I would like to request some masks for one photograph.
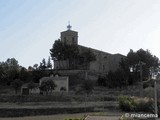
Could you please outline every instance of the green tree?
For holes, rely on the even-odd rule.
[[[43,57],[42,64],[43,69],[46,69],[47,67],[46,61]]]
[[[61,41],[59,40],[61,39],[55,40],[55,43],[54,43],[52,48],[50,49],[50,53],[53,60],[66,60],[65,56],[65,52],[64,47]]]
[[[19,72],[19,66],[18,61],[14,58],[8,58],[5,62],[1,62],[0,65],[1,68],[0,73],[1,80],[3,84],[7,84],[10,85],[11,81],[12,81],[16,78],[18,78]]]
[[[23,82],[19,79],[15,79],[12,83],[11,81],[11,85],[15,90],[16,95],[17,94],[19,89],[20,89],[23,84]]]
[[[50,53],[53,60],[61,61],[66,60],[70,61],[69,62],[69,67],[71,68],[75,68],[76,62],[78,59],[79,53],[79,49],[77,45],[70,45],[62,43],[60,40],[56,40],[54,44],[53,43],[53,47],[50,49]]]
[[[52,65],[50,57],[48,57],[47,67],[48,69],[52,69]]]
[[[94,88],[94,86],[93,81],[89,80],[85,80],[81,86],[82,90],[88,95],[91,93]]]
[[[95,55],[91,50],[92,49],[87,49],[80,54],[80,58],[84,59],[82,60],[84,61],[80,64],[84,64],[87,70],[88,69],[89,69],[90,62],[95,61],[96,60],[96,56]]]
[[[40,88],[41,91],[45,91],[48,96],[48,93],[55,89],[56,85],[53,80],[45,80],[47,81],[42,81],[42,82],[39,88]]]
[[[106,81],[107,87],[112,88],[118,87],[121,88],[128,85],[128,82],[126,78],[127,78],[126,75],[125,71],[121,69],[117,69],[117,70],[113,72],[114,71],[109,71],[106,77],[106,79],[107,83]]]
[[[5,72],[3,67],[3,63],[1,61],[0,63],[0,77],[1,83],[5,83],[2,81],[4,80]]]
[[[107,81],[106,77],[98,76],[98,78],[97,82],[99,86],[106,86],[107,85]]]
[[[19,77],[18,78],[24,82],[28,82],[29,80],[28,81],[29,73],[26,68],[22,67],[20,71],[19,72]]]
[[[33,67],[36,71],[38,68],[38,64],[34,64]]]
[[[72,70],[73,69],[77,67],[76,65],[79,58],[79,50],[78,45],[68,45],[64,44],[65,54],[65,58],[69,60],[69,66]]]
[[[47,66],[45,58],[43,58],[41,63],[40,61],[39,70],[46,70]]]
[[[146,64],[142,66],[143,76],[143,80],[149,79],[151,71],[150,73],[151,68],[155,69],[154,70],[154,71],[158,69],[160,64],[159,60],[160,59],[153,55],[152,55],[150,51],[148,50],[139,49],[139,50],[135,52],[132,50],[130,50],[125,59],[122,59],[120,63],[120,67],[128,74],[128,79],[130,75],[131,77],[131,74],[132,74],[132,79],[135,83],[138,79],[139,81],[140,64],[138,63],[142,62]],[[132,73],[130,71],[131,69],[132,71]],[[133,83],[132,81],[131,83]],[[128,80],[129,82],[129,79]]]

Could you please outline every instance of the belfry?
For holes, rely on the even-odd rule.
[[[72,25],[71,27],[70,23],[67,27],[67,30],[62,32],[61,33],[61,39],[62,43],[68,44],[69,45],[74,44],[78,45],[78,32],[74,31],[71,30]]]

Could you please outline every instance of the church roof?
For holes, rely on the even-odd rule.
[[[103,54],[112,55],[117,55],[124,56],[124,57],[126,56],[119,53],[113,54],[100,50],[99,50],[92,48],[80,45],[77,45],[81,48],[86,49],[90,49],[94,51],[99,52]]]

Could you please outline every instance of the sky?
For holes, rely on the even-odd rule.
[[[113,54],[119,53],[125,55],[132,49],[136,51],[142,48],[144,50],[148,49],[154,55],[160,58],[160,48],[159,50],[160,42],[160,0],[0,0],[0,61],[5,61],[9,58],[14,58],[19,61],[19,65],[26,67],[32,66],[41,62],[44,57],[47,60],[50,55],[50,50],[55,40],[60,39],[60,32],[67,30],[68,21],[70,21],[73,30],[78,32],[78,43],[81,45],[104,51]]]

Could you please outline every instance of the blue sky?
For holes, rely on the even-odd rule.
[[[40,63],[44,57],[45,58],[48,59],[49,54],[49,50],[53,44],[56,39],[60,38],[60,32],[65,31],[69,20],[72,26],[72,30],[78,31],[79,40],[79,44],[100,50],[115,54],[116,53],[120,53],[126,55],[131,48],[135,51],[141,48],[145,49],[149,49],[153,54],[160,58],[160,52],[159,48],[160,44],[160,0],[0,0],[0,61],[4,61],[9,58],[15,57],[19,62],[19,64],[25,67],[32,66],[36,63]]]

